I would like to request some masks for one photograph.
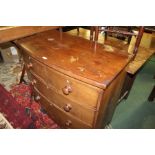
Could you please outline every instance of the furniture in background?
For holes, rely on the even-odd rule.
[[[126,36],[128,41],[126,42],[129,44],[131,39],[131,35],[135,35],[132,32],[132,28],[134,27],[128,26],[100,26],[96,27],[98,26],[94,27],[96,26],[91,26],[90,31],[90,40],[94,40],[94,38],[97,42],[98,38],[98,33],[100,32],[104,32],[105,39],[106,41],[108,36],[113,36],[119,39],[124,40],[125,40]],[[95,38],[94,35],[94,30],[95,32]]]
[[[2,43],[10,41],[24,37],[28,36],[41,32],[53,29],[57,29],[61,27],[59,26],[0,26],[0,43]]]
[[[64,33],[61,39],[58,31],[52,30],[53,31],[48,31],[15,41],[15,42],[20,49],[22,51],[26,69],[34,92],[34,99],[40,102],[44,107],[50,116],[63,128],[104,128],[110,122],[120,96],[125,78],[126,72],[125,70],[131,58],[115,49],[114,53],[107,52],[103,49],[101,44],[98,44],[98,47],[95,51],[90,41],[76,36],[72,36]]]
[[[148,101],[152,102],[155,98],[155,86],[154,86],[148,98]],[[155,80],[155,75],[154,78]]]
[[[153,88],[149,97],[148,99],[151,103],[154,99],[155,97],[155,85],[154,88]]]
[[[11,41],[21,38],[33,35],[37,33],[38,33],[54,29],[59,29],[60,33],[60,38],[62,38],[62,28],[64,27],[60,26],[0,26],[0,44],[1,44]],[[22,75],[21,73],[20,83],[25,80],[22,78],[24,77],[25,71],[25,67],[23,64]]]

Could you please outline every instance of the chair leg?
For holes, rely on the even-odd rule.
[[[129,95],[132,88],[134,82],[136,78],[137,74],[131,75],[133,74],[128,74],[127,72],[126,76],[123,87],[121,93],[120,98],[125,99],[127,99]]]
[[[77,36],[79,36],[80,31],[78,26],[77,28]]]
[[[151,93],[148,98],[148,101],[152,102],[155,98],[155,85],[153,89],[151,92]]]
[[[22,73],[20,78],[20,82],[21,84],[24,80],[24,77],[26,69],[25,64],[23,66]]]
[[[61,26],[59,29],[60,35],[60,40],[62,40],[62,37],[63,33],[62,35],[63,31]]]
[[[93,36],[94,30],[94,26],[91,26],[90,29],[90,41],[93,41]]]

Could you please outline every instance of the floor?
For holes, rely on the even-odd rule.
[[[153,56],[144,66],[138,74],[135,81],[130,93],[130,94],[127,100],[123,100],[118,106],[115,111],[111,124],[112,128],[117,129],[154,129],[155,127],[155,100],[152,102],[148,102],[147,98],[152,90],[155,83],[155,81],[153,78],[153,77],[155,73],[155,56]]]
[[[15,85],[19,83],[21,73],[22,67],[21,68],[21,63],[14,63],[16,62],[8,63],[2,63],[1,61],[0,66],[0,84],[1,84],[9,91],[13,85]]]
[[[135,81],[129,96],[127,100],[123,100],[118,106],[115,111],[113,118],[109,127],[109,128],[118,129],[147,129],[149,128],[154,129],[155,127],[155,101],[151,102],[148,102],[147,99],[155,83],[155,81],[153,77],[155,73],[154,67],[155,69],[155,56],[152,56],[143,67],[138,74]],[[0,84],[3,84],[7,90],[10,90],[12,86],[18,83],[20,78],[21,70],[21,64],[19,63],[0,63]],[[89,40],[89,34],[86,34],[86,36]]]

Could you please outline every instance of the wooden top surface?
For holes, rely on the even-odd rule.
[[[152,34],[151,45],[151,47],[150,48],[146,48],[141,46],[138,48],[138,52],[134,60],[130,62],[126,70],[127,72],[131,74],[135,74],[147,61],[155,52],[155,34]],[[108,36],[108,39],[104,42],[104,37],[100,32],[98,42],[102,44],[104,43],[104,46],[107,49],[112,52],[114,47],[118,49],[119,51],[132,53],[135,40],[131,41],[130,46],[124,41],[122,41],[113,37]],[[80,28],[80,31],[79,36],[89,40],[90,36],[90,30],[86,30],[82,28]],[[145,34],[145,37],[143,39],[143,45],[144,43],[148,46],[149,44],[149,36],[146,35],[151,35],[147,33],[143,33]],[[67,32],[66,33],[76,36],[75,35],[77,36],[77,30],[72,30]],[[146,40],[147,38],[148,40]]]
[[[30,55],[41,62],[54,69],[60,72],[72,77],[83,81],[101,88],[106,88],[107,86],[119,73],[128,63],[130,59],[127,55],[120,53],[114,48],[112,52],[109,52],[109,49],[103,48],[103,45],[98,44],[97,50],[95,52],[91,42],[85,39],[79,37],[73,36],[63,33],[61,40],[59,31],[53,30],[44,32],[25,38],[15,41],[15,43],[24,49]]]
[[[58,28],[60,26],[0,26],[0,43],[2,43],[14,40],[20,38],[35,34],[36,33],[37,33],[49,30]]]
[[[138,53],[137,54],[134,60],[135,61],[131,61],[128,66],[126,70],[127,72],[131,74],[135,74],[145,63],[155,52],[155,49],[148,49],[139,47]]]

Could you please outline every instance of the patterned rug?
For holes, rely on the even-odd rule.
[[[9,120],[5,120],[7,119],[2,115],[4,114],[0,113],[0,129],[12,129],[13,128],[12,125],[7,121]]]
[[[60,128],[47,114],[46,112],[40,104],[31,99],[31,92],[32,94],[31,88],[29,85],[23,84],[19,84],[21,85],[16,85],[12,87],[12,88],[9,93],[1,84],[0,87],[0,111],[2,114],[3,118],[0,124],[0,128],[11,128],[30,129],[56,129]]]

